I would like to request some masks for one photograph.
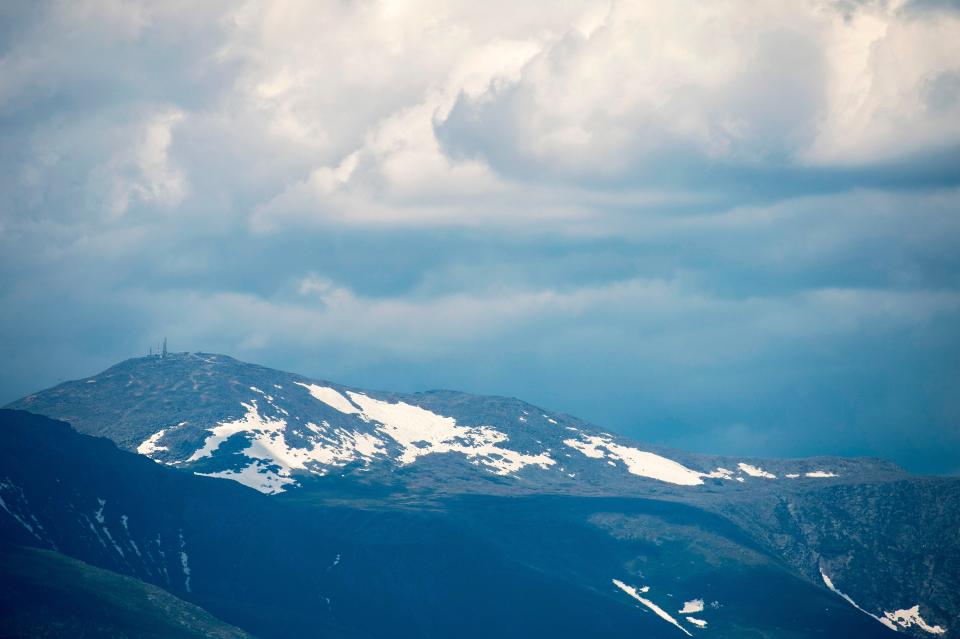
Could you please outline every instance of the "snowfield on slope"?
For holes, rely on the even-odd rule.
[[[892,612],[884,612],[884,616],[891,621],[896,623],[905,628],[909,628],[914,625],[926,632],[932,634],[946,634],[946,629],[938,625],[932,626],[927,623],[920,614],[919,609],[919,603],[908,609],[903,609]]]
[[[679,623],[675,618],[649,599],[640,596],[638,589],[619,580],[613,578],[612,583],[631,597],[635,599],[648,608],[661,618],[675,626],[687,635],[692,636],[690,632]],[[649,588],[641,591],[646,592]]]
[[[401,465],[414,463],[418,457],[439,453],[461,453],[500,476],[514,473],[529,465],[547,468],[557,463],[547,454],[525,454],[499,445],[509,440],[507,435],[488,426],[466,427],[458,425],[454,418],[439,415],[421,407],[401,402],[393,403],[369,397],[361,393],[348,391],[349,400],[335,389],[299,383],[316,399],[343,413],[356,414],[366,421],[378,423],[376,430],[399,444],[402,450],[398,460]]]
[[[645,451],[614,443],[610,437],[581,435],[579,439],[564,439],[564,444],[579,451],[586,456],[595,459],[607,459],[609,463],[618,460],[624,463],[631,474],[680,485],[702,485],[702,473],[692,470],[670,459]]]
[[[919,611],[920,605],[918,604],[908,609],[903,609],[892,612],[885,611],[882,616],[875,615],[869,612],[856,603],[852,598],[838,589],[827,574],[821,569],[821,576],[825,585],[833,592],[841,597],[856,609],[873,618],[894,631],[898,630],[898,625],[903,628],[909,628],[915,625],[921,630],[931,634],[941,635],[947,633],[946,629],[938,625],[931,626],[924,620]]]
[[[529,466],[544,470],[558,468],[568,480],[579,476],[560,467],[554,457],[557,453],[569,458],[572,454],[555,451],[536,438],[537,449],[522,451],[510,446],[510,435],[489,425],[466,426],[455,419],[407,402],[381,400],[362,393],[313,383],[293,382],[324,407],[319,413],[307,412],[318,424],[303,415],[290,415],[296,409],[253,385],[248,388],[256,396],[240,403],[245,413],[239,418],[221,421],[206,429],[201,445],[191,452],[173,454],[163,440],[186,425],[187,421],[156,431],[136,447],[136,451],[163,463],[193,465],[199,475],[230,479],[269,494],[280,492],[297,483],[297,474],[325,476],[333,470],[353,463],[362,471],[378,458],[403,466],[433,454],[461,454],[472,464],[499,476],[513,476]],[[617,442],[609,433],[592,434],[567,426],[572,436],[562,439],[562,447],[636,476],[681,486],[700,486],[707,479],[744,482],[746,478],[776,479],[776,475],[756,466],[740,462],[736,472],[720,467],[710,472],[697,471],[667,457]],[[832,471],[814,470],[802,475],[811,478],[837,477]],[[228,440],[232,442],[224,455],[216,455]],[[547,423],[557,425],[556,420],[543,416]],[[792,478],[802,476],[799,472],[786,474]],[[239,452],[234,444],[246,442]],[[529,428],[526,420],[518,417],[519,422]],[[336,419],[330,410],[343,417]]]
[[[431,454],[452,452],[461,453],[501,475],[505,475],[516,472],[529,465],[547,468],[557,463],[549,455],[542,453],[536,455],[526,454],[497,445],[508,441],[508,435],[488,426],[466,427],[457,425],[454,418],[442,416],[420,407],[402,402],[392,403],[371,398],[359,393],[347,392],[354,403],[361,407],[362,417],[379,423],[378,431],[388,435],[404,449],[399,459],[401,464],[412,464],[418,457]]]

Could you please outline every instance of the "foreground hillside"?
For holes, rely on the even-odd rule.
[[[98,568],[53,551],[2,543],[0,549],[0,624],[4,637],[90,638],[101,637],[140,637],[146,639],[173,637],[221,639],[242,639],[250,637],[247,633],[219,621],[201,609],[180,599],[157,587],[133,578]]]
[[[178,354],[170,357],[131,359],[97,375],[26,397],[13,406],[68,421],[80,432],[111,439],[127,453],[58,424],[12,410],[3,413],[0,491],[8,517],[0,519],[11,542],[49,548],[163,588],[258,636],[490,636],[682,636],[697,633],[719,637],[956,636],[960,599],[960,480],[913,477],[884,461],[835,458],[774,460],[697,455],[640,444],[574,418],[514,400],[443,391],[405,395],[356,389],[207,354]]]

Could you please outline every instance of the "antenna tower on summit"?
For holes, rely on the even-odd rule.
[[[161,357],[164,358],[167,356],[167,339],[165,338],[163,339]]]

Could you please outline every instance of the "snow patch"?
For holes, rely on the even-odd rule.
[[[831,580],[821,568],[821,576],[826,586],[833,592],[841,597],[856,609],[873,618],[894,631],[898,630],[897,629],[896,625],[889,619],[885,617],[880,617],[869,612],[862,608],[850,597],[835,587]]]
[[[138,546],[132,538],[130,534],[128,523],[129,518],[124,513],[121,517],[121,523],[125,533],[127,537],[127,542],[133,549],[136,555],[142,559],[142,555],[141,554]]]
[[[683,608],[677,612],[683,615],[685,615],[704,611],[704,601],[701,599],[693,599],[685,602]]]
[[[337,553],[331,564],[328,566],[326,570],[329,571],[338,566],[341,560],[341,554]]]
[[[775,475],[755,466],[741,462],[738,464],[738,468],[749,476],[771,479],[776,479],[776,475]]]
[[[256,399],[248,403],[240,403],[247,411],[243,418],[214,426],[202,447],[194,452],[186,461],[193,462],[212,456],[222,443],[237,433],[245,433],[250,445],[241,453],[255,461],[241,470],[229,470],[202,474],[210,476],[232,479],[266,493],[281,492],[286,485],[294,482],[291,471],[296,470],[318,471],[311,466],[343,465],[358,460],[369,462],[372,457],[385,452],[383,441],[371,434],[352,432],[341,428],[335,429],[321,428],[311,423],[306,424],[313,434],[307,439],[309,447],[292,447],[286,440],[287,421],[283,419],[266,417],[260,414]],[[324,467],[319,474],[327,472]]]
[[[830,478],[837,477],[837,475],[831,472],[823,471],[819,470],[805,473],[805,477],[812,478]]]
[[[160,558],[159,565],[167,584],[170,584],[170,579],[166,564],[166,555],[163,550],[160,532],[158,533],[155,541],[157,548],[157,552]]]
[[[256,459],[252,464],[239,470],[228,470],[205,473],[195,473],[204,476],[232,480],[242,484],[266,494],[275,494],[283,491],[287,485],[296,481],[289,477],[285,477],[272,470],[266,464]]]
[[[161,429],[142,442],[136,449],[138,453],[149,457],[157,452],[164,451],[169,451],[168,447],[159,445],[159,441],[166,433],[168,429]]]
[[[884,612],[885,618],[900,625],[901,627],[908,628],[914,625],[926,632],[932,634],[946,634],[946,629],[938,625],[934,626],[930,626],[922,617],[919,612],[919,603],[911,608],[898,610],[894,612]]]
[[[207,430],[212,434],[207,436],[202,447],[195,451],[187,458],[186,462],[194,462],[204,458],[211,457],[221,444],[235,434],[245,432],[272,435],[280,432],[285,425],[284,421],[265,418],[259,414],[256,400],[252,400],[251,403],[241,402],[241,406],[246,409],[246,414],[241,419],[220,423]]]
[[[180,428],[188,424],[187,420],[179,423],[175,426],[162,429],[154,433],[140,444],[136,449],[139,454],[150,457],[157,452],[168,451],[168,447],[159,444],[160,440],[170,431],[176,428]]]
[[[690,637],[691,633],[678,623],[676,619],[669,614],[650,600],[640,596],[636,588],[628,585],[614,578],[611,582],[624,592],[638,601],[647,607],[661,618],[675,626]]]
[[[717,467],[716,470],[709,473],[702,474],[701,476],[704,478],[713,478],[718,479],[733,480],[733,471],[721,467]]]
[[[108,528],[104,525],[102,525],[101,528],[103,532],[114,548],[122,558],[126,559],[126,555],[120,546],[113,537],[110,532]]]
[[[372,398],[362,394],[348,391],[349,399],[359,407],[362,418],[380,424],[377,430],[397,442],[403,449],[398,460],[400,464],[410,464],[423,455],[454,452],[460,453],[477,462],[498,475],[508,475],[530,465],[546,468],[554,464],[554,460],[546,453],[531,455],[500,446],[509,439],[506,434],[488,426],[467,427],[458,425],[455,418],[439,415],[421,407],[401,402],[393,403]]]
[[[350,403],[350,401],[335,389],[314,384],[306,384],[299,381],[294,383],[307,389],[312,397],[345,414],[357,414],[361,412],[357,407]]]
[[[186,545],[182,530],[179,531],[180,553],[181,567],[185,578],[184,585],[187,592],[192,592],[191,587],[191,572],[188,555],[186,551]]]
[[[581,435],[580,439],[568,439],[563,441],[564,444],[579,451],[588,457],[596,459],[605,458],[622,461],[627,467],[628,473],[680,485],[699,485],[704,483],[701,478],[703,474],[685,467],[677,462],[655,454],[615,443],[609,436],[595,436]]]
[[[39,537],[35,531],[33,526],[18,514],[12,511],[1,495],[0,498],[0,506],[12,517],[32,535],[39,539]]]
[[[58,550],[57,546],[47,533],[34,514],[32,513],[23,490],[8,479],[0,481],[0,507],[37,539],[50,545],[53,549]],[[9,492],[11,503],[7,503],[3,496],[3,492]],[[18,512],[13,511],[14,501],[18,502],[15,507]]]
[[[103,539],[95,525],[93,523],[85,514],[81,513],[80,515],[86,522],[89,528],[103,547],[105,549],[107,548],[106,543]]]
[[[704,628],[708,625],[707,621],[692,617],[688,616],[685,618],[688,622],[700,628]]]

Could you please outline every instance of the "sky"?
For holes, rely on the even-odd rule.
[[[166,336],[172,350],[212,352],[363,388],[412,391],[442,388],[519,397],[649,442],[705,453],[767,456],[860,455],[885,457],[917,473],[960,473],[960,3],[938,0],[767,2],[424,2],[15,0],[0,5],[0,403],[142,354]]]

